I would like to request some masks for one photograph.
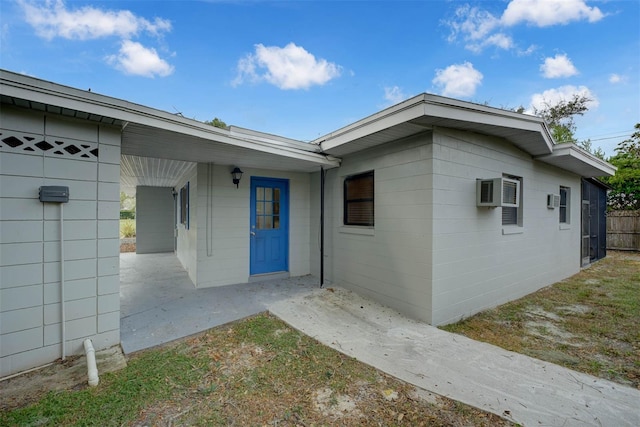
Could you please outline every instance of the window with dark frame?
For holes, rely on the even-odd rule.
[[[347,176],[344,181],[344,225],[367,226],[374,226],[374,170],[360,174]]]
[[[184,225],[186,229],[189,229],[189,181],[180,189],[180,222]]]
[[[520,177],[508,175],[503,175],[503,177],[511,179],[520,181],[519,207],[502,207],[502,225],[514,225],[522,227],[523,225],[523,217],[522,213],[523,203],[523,185],[522,178]]]
[[[561,186],[559,191],[560,195],[559,214],[559,223],[564,224],[569,224],[569,214],[570,192],[570,188],[568,187]]]

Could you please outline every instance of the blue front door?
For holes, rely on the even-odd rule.
[[[250,220],[251,239],[250,250],[250,275],[288,271],[289,221],[289,189],[288,180],[268,178],[251,177],[251,181]]]

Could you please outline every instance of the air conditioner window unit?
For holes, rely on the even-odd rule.
[[[547,208],[553,209],[559,207],[560,205],[560,195],[554,194],[547,194]]]
[[[480,207],[519,207],[520,191],[520,181],[507,178],[494,178],[492,179],[477,179],[476,188],[476,204]]]

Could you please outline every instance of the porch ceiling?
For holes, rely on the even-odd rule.
[[[136,187],[141,186],[168,187],[175,187],[178,183],[179,178],[196,166],[196,163],[183,161],[134,156],[130,155],[121,155],[120,183],[121,190],[129,195],[135,195]]]

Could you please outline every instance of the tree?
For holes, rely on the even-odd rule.
[[[629,139],[625,140],[620,143],[618,148],[616,148],[616,151],[624,152],[636,157],[640,157],[640,123],[636,123],[635,128],[636,129]]]
[[[226,123],[220,119],[216,117],[213,120],[209,121],[205,121],[204,123],[215,127],[224,129],[228,129],[228,127]]]
[[[570,100],[561,100],[553,106],[546,102],[544,104],[544,108],[539,109],[534,107],[534,113],[544,119],[550,127],[554,140],[558,143],[578,143],[574,136],[576,128],[573,118],[577,115],[583,116],[588,110],[587,104],[593,100],[582,94],[574,94]]]
[[[617,210],[640,210],[640,122],[635,125],[636,131],[632,134],[630,138],[620,143],[616,149],[617,154],[610,158],[609,162],[618,168],[614,176],[605,178],[602,180],[612,187],[608,197],[608,205],[610,209]]]

